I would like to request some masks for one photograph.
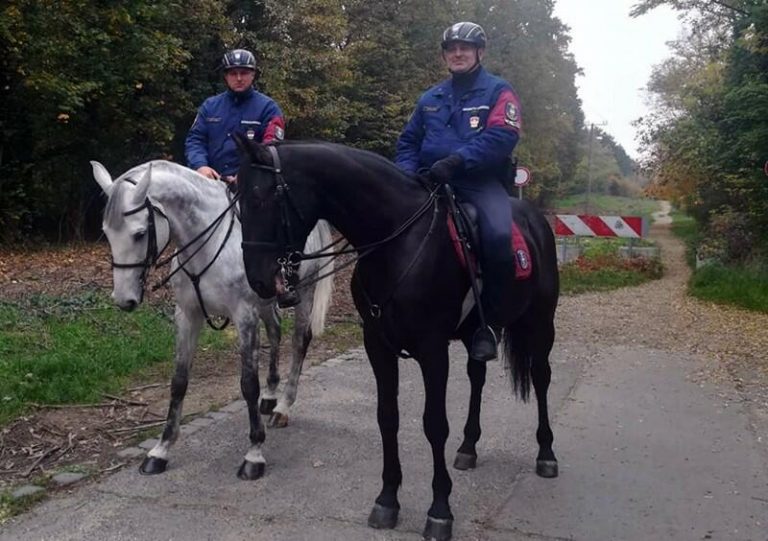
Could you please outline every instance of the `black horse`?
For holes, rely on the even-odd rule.
[[[352,281],[353,299],[363,320],[365,348],[376,378],[378,397],[377,417],[383,444],[383,486],[367,522],[374,528],[394,528],[399,510],[397,494],[402,478],[398,449],[398,355],[407,351],[420,365],[425,388],[424,432],[432,448],[434,465],[433,496],[424,534],[428,539],[450,539],[453,519],[449,504],[452,483],[446,467],[444,449],[449,431],[445,403],[449,365],[448,346],[450,339],[461,339],[467,347],[478,324],[476,309],[462,320],[462,305],[470,286],[467,270],[458,261],[446,221],[448,210],[442,195],[399,171],[392,163],[376,154],[339,145],[319,142],[294,142],[265,147],[240,137],[241,165],[238,175],[241,200],[244,257],[248,282],[262,298],[272,297],[286,287],[286,277],[303,254],[297,253],[316,221],[322,217],[334,225],[360,254]],[[557,462],[552,449],[553,435],[548,420],[547,393],[551,375],[549,356],[554,340],[554,319],[559,287],[554,236],[544,216],[530,203],[512,199],[513,215],[528,245],[532,275],[524,280],[511,280],[508,287],[503,342],[505,358],[511,366],[513,390],[525,401],[532,382],[536,392],[539,424],[536,436],[539,446],[535,472],[544,477],[557,477]],[[477,457],[475,446],[480,436],[479,413],[487,366],[473,360],[466,365],[471,385],[469,412],[455,466],[461,469],[474,467]]]

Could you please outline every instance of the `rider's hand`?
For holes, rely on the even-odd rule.
[[[429,176],[431,181],[442,184],[448,183],[463,166],[463,158],[457,154],[452,154],[436,162],[432,165],[429,171]]]
[[[219,173],[212,168],[208,166],[202,166],[196,170],[198,173],[208,178],[216,180],[220,178]]]

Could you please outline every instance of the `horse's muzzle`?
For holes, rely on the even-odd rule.
[[[127,312],[131,312],[135,310],[139,306],[139,302],[136,300],[130,299],[132,300],[116,301],[115,302],[120,309]]]

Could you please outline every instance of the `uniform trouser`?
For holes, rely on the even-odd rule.
[[[494,178],[473,178],[454,181],[452,185],[459,199],[471,203],[477,208],[480,243],[480,265],[483,277],[483,288],[481,299],[488,323],[495,325],[501,325],[504,287],[507,280],[514,279],[514,258],[511,247],[511,231],[512,217],[508,193],[499,181]]]

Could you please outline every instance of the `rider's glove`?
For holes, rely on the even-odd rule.
[[[433,182],[442,184],[447,183],[454,178],[455,174],[463,168],[464,160],[459,154],[452,154],[436,162],[432,165],[429,171],[429,177]]]

